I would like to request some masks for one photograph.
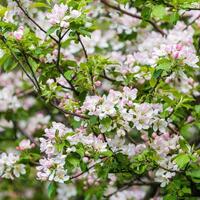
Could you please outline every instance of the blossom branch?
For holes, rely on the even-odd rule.
[[[3,38],[5,37],[0,35],[0,38],[5,45],[8,49],[15,60],[19,65],[20,66],[22,70],[33,84],[37,90],[37,85],[36,84],[32,78],[28,73],[22,63],[15,54],[9,45],[7,44],[6,39],[7,38]]]
[[[68,83],[70,86],[72,91],[77,95],[79,94],[77,90],[76,90],[74,86],[71,82],[71,81],[66,78],[64,73],[60,66],[60,62],[61,50],[61,44],[63,36],[62,38],[61,34],[60,32],[59,37],[59,39],[57,44],[58,46],[58,50],[56,64],[55,62],[56,66],[56,67],[58,71]]]
[[[145,182],[141,181],[143,182],[138,182],[137,180],[137,182],[134,180],[133,180],[129,182],[124,184],[124,185],[108,195],[103,196],[106,198],[109,198],[119,192],[126,190],[135,185],[136,186],[147,186],[158,185],[158,183],[156,182]]]
[[[31,72],[33,79],[34,79],[38,89],[39,93],[41,93],[41,90],[40,85],[37,79],[32,67],[30,63],[29,62],[28,58],[24,50],[21,51],[23,56],[24,56],[26,62]]]
[[[9,50],[14,59],[15,59],[24,72],[33,84],[37,90],[37,86],[36,84],[33,80],[32,78],[27,72],[22,63],[17,57],[10,47],[7,45],[6,40],[3,36],[0,36],[0,38]],[[66,111],[54,104],[55,103],[50,102],[51,105],[63,113],[66,114],[78,117],[84,119],[89,119],[88,117],[81,115],[75,113],[69,112]],[[44,98],[41,99],[45,100]]]
[[[20,0],[14,0],[17,4],[18,6],[27,18],[37,27],[44,33],[47,34],[47,31],[46,31],[34,20],[30,17],[28,13],[21,5]],[[54,38],[50,33],[49,37],[57,43],[58,42],[56,38]]]
[[[146,20],[141,17],[141,16],[134,14],[131,13],[123,9],[116,5],[114,5],[108,2],[110,1],[107,0],[101,0],[102,3],[109,7],[122,13],[132,17],[135,18],[146,21],[147,22],[151,24],[157,32],[158,32],[163,36],[167,35],[166,34],[163,30],[160,29],[156,23],[150,20]]]

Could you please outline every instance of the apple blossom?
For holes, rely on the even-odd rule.
[[[97,1],[85,0],[76,1],[72,0],[67,1],[55,0],[50,1],[16,0],[2,0],[0,7],[1,26],[0,35],[0,193],[0,199],[51,199],[60,200],[64,199],[111,200],[120,199],[124,200],[137,199],[164,199],[169,200],[198,198],[200,194],[198,185],[200,164],[199,155],[200,108],[199,103],[200,90],[199,79],[199,43],[200,5],[197,0],[173,1],[121,1],[101,0]]]

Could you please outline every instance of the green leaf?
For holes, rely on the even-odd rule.
[[[189,150],[189,146],[187,142],[185,141],[187,140],[180,139],[179,142],[181,149],[185,151],[186,152],[190,151]]]
[[[49,8],[51,7],[46,4],[41,2],[35,2],[36,3],[32,3],[30,6],[30,8]]]
[[[65,77],[67,80],[71,80],[73,76],[74,72],[72,70],[68,70],[68,71],[64,73]]]
[[[100,154],[104,156],[111,157],[113,154],[113,152],[109,150],[105,151]]]
[[[80,144],[76,146],[76,153],[77,153],[82,157],[84,157],[85,152],[84,148],[82,144]]]
[[[109,128],[110,127],[112,123],[112,119],[108,117],[105,118],[104,117],[101,121],[101,123],[104,127]]]
[[[8,9],[7,8],[0,5],[0,17],[3,17],[5,13]]]
[[[169,22],[173,25],[175,25],[179,19],[179,15],[178,12],[174,12],[170,15],[169,20]]]
[[[188,154],[180,154],[174,159],[177,164],[179,167],[180,168],[182,169],[183,168],[190,162],[190,158]]]
[[[161,5],[156,5],[158,6],[154,6],[152,12],[152,16],[159,19],[163,19],[163,17],[167,15],[167,13],[165,7]]]
[[[75,167],[78,167],[80,164],[80,155],[76,153],[74,153],[70,154],[67,158],[67,161],[72,165]]]
[[[160,69],[167,72],[168,71],[171,69],[172,65],[172,61],[166,58],[162,58],[164,59],[160,59],[157,64],[156,69],[159,70]]]
[[[188,172],[187,173],[188,176],[191,176],[192,180],[197,183],[200,183],[200,169],[194,169]]]
[[[97,123],[98,121],[98,117],[96,116],[92,116],[92,118],[91,116],[89,120],[91,125],[93,125]]]
[[[1,67],[7,72],[12,70],[18,65],[16,61],[15,63],[15,60],[11,57],[12,56],[8,54],[4,54],[4,55],[0,60],[0,67]]]
[[[142,10],[141,14],[143,19],[146,20],[148,20],[149,19],[151,15],[152,9],[148,7],[144,7]]]
[[[68,60],[64,62],[63,65],[64,66],[77,67],[78,66],[76,62],[77,61],[70,60]]]
[[[200,105],[195,105],[194,108],[196,113],[199,114],[200,114]]]
[[[48,197],[51,198],[55,196],[56,192],[56,186],[55,182],[53,182],[49,184],[48,187]]]
[[[55,32],[59,27],[56,25],[57,26],[53,26],[48,29],[46,35],[48,36]]]
[[[36,72],[39,66],[39,64],[35,62],[37,61],[33,60],[30,56],[28,59],[28,60],[30,64],[31,65],[34,72]]]
[[[153,87],[154,87],[157,81],[155,78],[152,78],[150,81],[150,86]]]
[[[159,70],[156,69],[153,74],[152,77],[155,79],[159,78],[161,75],[163,71],[163,69],[157,69]]]

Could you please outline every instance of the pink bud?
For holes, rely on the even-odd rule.
[[[77,114],[81,114],[83,112],[80,110],[76,110],[75,113]]]
[[[88,157],[84,157],[83,160],[84,163],[86,163],[90,160],[89,159]]]
[[[20,26],[17,31],[15,31],[13,32],[13,36],[14,36],[16,40],[21,40],[23,36],[24,32],[24,27]]]
[[[179,52],[181,50],[183,46],[181,44],[177,44],[176,47],[176,48]]]
[[[15,38],[15,39],[20,40],[22,39],[23,34],[20,32],[14,32],[13,35]]]
[[[144,134],[140,137],[145,141],[148,141],[148,138],[146,134]]]
[[[170,136],[168,132],[163,134],[164,139],[168,140]]]
[[[91,176],[88,178],[88,183],[89,185],[93,184],[94,180]]]
[[[193,85],[194,84],[194,80],[190,78],[188,81],[188,84]]]
[[[177,59],[179,58],[179,52],[175,52],[173,55],[174,58]]]
[[[95,84],[96,87],[100,87],[102,85],[101,81],[96,81]]]
[[[188,116],[187,121],[187,123],[189,123],[193,121],[195,119],[191,116]]]
[[[17,145],[16,150],[20,151],[22,149],[18,146]]]
[[[154,132],[152,135],[153,138],[156,138],[158,135]]]
[[[130,106],[134,105],[133,104],[133,102],[132,101],[128,101],[127,105]]]

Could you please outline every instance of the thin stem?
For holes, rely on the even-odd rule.
[[[78,40],[80,43],[82,47],[86,60],[88,61],[88,55],[85,47],[82,41],[79,33],[77,32],[76,32],[78,39]],[[94,79],[92,70],[90,70],[90,76],[92,88],[92,92],[95,94]]]
[[[72,90],[73,91],[71,87],[67,87],[57,82],[57,85],[60,86],[65,89]]]
[[[19,59],[17,57],[10,47],[8,46],[4,37],[0,36],[0,38],[9,50],[11,54],[18,63],[24,72],[31,81],[36,88],[37,88],[37,84],[36,86],[35,83],[32,78],[26,71],[23,65]],[[69,112],[66,111],[54,104],[55,103],[50,102],[51,106],[55,107],[57,109],[63,113],[66,114],[79,117],[79,118],[86,119],[90,119],[86,116],[80,115],[75,113]],[[41,97],[44,101],[45,99]]]
[[[174,133],[178,135],[179,135],[179,132],[169,125],[167,127]]]
[[[60,56],[61,52],[61,45],[62,39],[61,34],[60,32],[58,43],[57,42],[58,46],[58,51],[56,63],[56,67],[58,71],[64,78],[68,83],[70,86],[72,91],[77,95],[80,93],[75,89],[75,88],[73,84],[72,85],[71,81],[66,78],[63,71],[60,66],[60,58],[61,54]]]
[[[194,23],[196,23],[194,22],[200,18],[200,15],[197,16],[197,17],[188,24],[187,25],[183,30],[185,30]]]
[[[61,37],[60,39],[62,40],[65,36],[70,30],[71,29],[67,29]]]
[[[88,55],[85,47],[82,41],[79,33],[77,32],[78,41],[79,41],[82,47],[86,60],[88,60]]]
[[[41,89],[38,81],[36,77],[32,67],[29,62],[28,58],[25,52],[24,51],[23,49],[22,51],[22,55],[23,55],[28,66],[30,70],[34,80],[35,80],[35,82],[38,88],[38,91],[41,92]]]
[[[17,57],[10,47],[7,43],[5,38],[2,36],[0,38],[8,49],[13,57],[19,65],[20,66],[22,70],[30,80],[32,82],[36,89],[37,91],[37,85],[36,84],[32,78],[27,72],[22,63]]]
[[[69,115],[75,116],[83,119],[90,119],[86,116],[82,115],[79,114],[66,111],[61,108],[54,103],[52,102],[50,102],[50,105],[57,109],[63,113]]]
[[[142,186],[146,185],[147,186],[158,185],[158,183],[154,182],[135,182],[135,180],[133,180],[129,182],[124,185],[108,195],[104,196],[105,198],[109,198],[115,194],[119,192],[123,191],[135,185],[138,186]]]
[[[102,163],[103,162],[101,159],[101,161],[90,166],[87,170],[80,173],[71,177],[70,176],[70,180],[75,179],[79,177],[88,172],[89,172],[89,170],[93,168],[98,164]]]
[[[20,1],[21,0],[14,0],[17,4],[18,6],[27,18],[40,29],[43,33],[47,34],[47,30],[46,32],[36,21],[31,18],[26,10],[21,6]],[[55,38],[51,35],[48,36],[55,41],[57,43],[58,42],[56,38]]]
[[[129,134],[126,130],[125,133],[126,131],[126,138],[132,143],[136,145],[138,144],[134,141],[134,140]]]

